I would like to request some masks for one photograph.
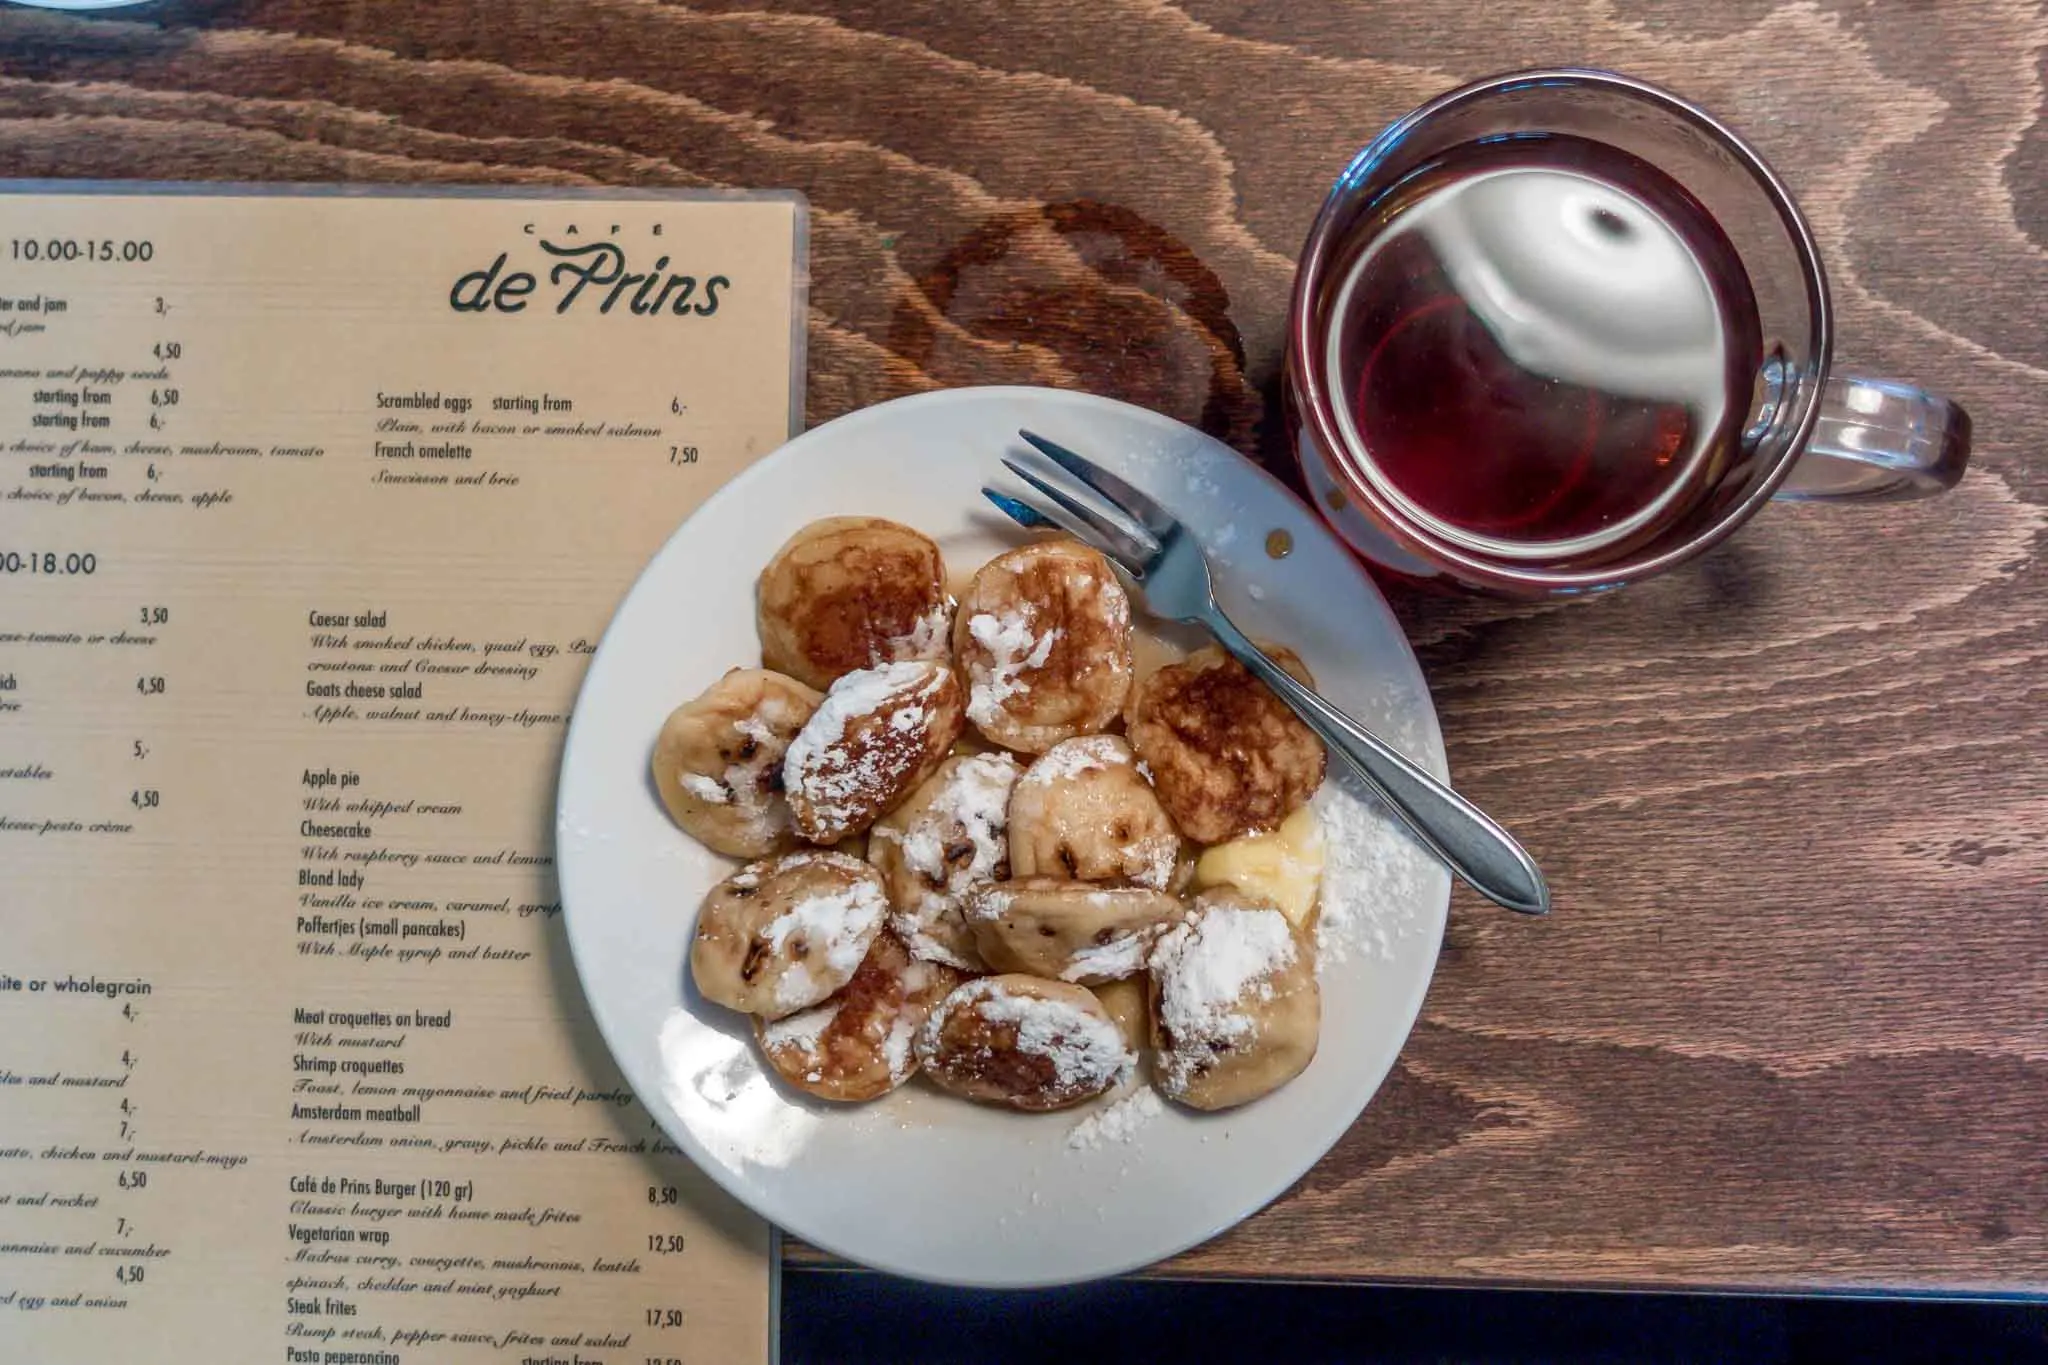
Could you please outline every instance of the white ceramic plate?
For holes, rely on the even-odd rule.
[[[1100,1105],[1035,1116],[970,1105],[916,1081],[871,1106],[837,1108],[796,1095],[763,1073],[745,1020],[700,999],[687,981],[686,954],[698,901],[732,866],[676,830],[646,777],[652,742],[666,714],[733,666],[758,663],[752,581],[778,546],[808,520],[839,514],[886,515],[934,536],[958,578],[1022,537],[977,494],[981,483],[1008,479],[997,458],[1025,450],[1015,433],[1026,426],[1108,465],[1167,504],[1210,548],[1223,604],[1249,632],[1293,645],[1334,700],[1443,775],[1442,745],[1424,681],[1394,618],[1357,564],[1288,491],[1219,442],[1161,415],[1097,397],[1033,388],[982,388],[919,395],[867,409],[812,430],[750,468],[709,500],[656,555],[620,609],[590,667],[568,736],[559,794],[557,852],[569,939],[596,1021],[626,1077],[672,1139],[726,1189],[771,1221],[836,1254],[889,1272],[948,1283],[1018,1287],[1076,1281],[1134,1269],[1197,1244],[1263,1207],[1306,1171],[1356,1118],[1390,1068],[1419,1010],[1436,959],[1448,904],[1448,875],[1333,779],[1319,796],[1333,847],[1325,910],[1322,1047],[1307,1072],[1271,1097],[1227,1114],[1156,1113],[1125,1140],[1075,1147],[1069,1134]],[[1264,548],[1276,529],[1292,537],[1292,553],[1275,560]]]

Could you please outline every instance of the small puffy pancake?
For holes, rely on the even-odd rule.
[[[755,859],[794,847],[797,841],[782,788],[782,764],[787,747],[823,699],[820,694],[793,679],[767,670],[733,669],[699,696],[670,713],[656,741],[651,764],[656,789],[673,819],[686,832],[719,854]]]
[[[968,685],[968,719],[992,744],[1025,753],[1042,753],[1063,739],[1101,731],[1116,719],[1128,699],[1133,673],[1129,600],[1107,559],[1073,540],[1052,539],[1011,550],[984,565],[973,578],[955,618],[953,648]]]
[[[1032,763],[1010,794],[1009,821],[1012,875],[1047,875],[1082,881],[1129,881],[1158,890],[1178,888],[1189,869],[1180,836],[1149,783],[1137,769],[1130,745],[1118,735],[1089,735],[1059,742]]]
[[[969,896],[966,914],[982,958],[996,971],[1025,973],[1090,985],[1129,977],[1142,970],[1155,933],[1183,913],[1181,901],[1169,893],[1140,886],[1107,887],[1045,877],[1028,877],[983,887]]]
[[[977,978],[957,988],[937,1007],[917,1035],[917,1053],[926,1074],[941,1087],[969,1099],[1027,1111],[1043,1111],[1067,1107],[1102,1093],[1136,1064],[1112,1018],[1093,993],[1081,986],[1015,974]]]
[[[790,745],[784,758],[783,783],[797,834],[811,844],[830,845],[864,832],[937,770],[963,728],[961,688],[953,671],[942,662],[910,661],[860,670],[839,679]]]
[[[1319,1041],[1320,1001],[1313,947],[1306,934],[1269,902],[1226,887],[1199,893],[1183,919],[1157,936],[1149,959],[1154,1072],[1162,1093],[1188,1107],[1205,1110],[1230,1108],[1264,1096],[1301,1073],[1313,1058]]]
[[[915,1037],[934,1006],[962,982],[962,975],[949,967],[916,959],[896,936],[886,930],[878,935],[858,970],[845,986],[819,1006],[771,1022],[755,1017],[755,1035],[769,1064],[786,1083],[817,1097],[839,1103],[872,1100],[899,1086],[916,1071]]]
[[[864,861],[831,851],[811,849],[749,864],[709,890],[700,909],[691,950],[691,974],[700,993],[716,1004],[774,1020],[818,1004],[850,982],[882,928],[888,905],[878,876]]]
[[[1326,755],[1321,741],[1283,702],[1218,646],[1208,646],[1153,674],[1135,691],[1128,718],[1128,734],[1135,751],[1149,769],[1159,800],[1182,834],[1202,845],[1220,844],[1241,835],[1272,830],[1311,798],[1324,778]],[[1291,675],[1312,686],[1307,669],[1291,650],[1269,646],[1267,652]]]
[[[758,628],[765,665],[822,691],[846,673],[892,662],[946,658],[952,606],[939,547],[919,531],[882,518],[833,517],[809,523],[784,544],[760,575],[757,599]]]
[[[979,972],[984,965],[963,917],[964,899],[974,888],[1009,877],[1008,805],[1021,765],[1007,752],[950,756],[909,799],[874,824],[869,835],[869,859],[882,876],[892,906],[890,925],[917,957]]]

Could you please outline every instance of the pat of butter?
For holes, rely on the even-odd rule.
[[[1305,807],[1288,817],[1275,832],[1242,837],[1207,849],[1196,862],[1195,881],[1198,888],[1226,885],[1273,901],[1297,927],[1306,923],[1314,907],[1324,866],[1324,848],[1321,827],[1313,810]]]

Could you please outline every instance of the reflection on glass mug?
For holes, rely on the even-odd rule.
[[[1559,69],[1494,77],[1444,95],[1396,122],[1347,166],[1309,234],[1295,283],[1288,341],[1288,401],[1297,456],[1315,499],[1341,535],[1375,566],[1411,580],[1533,598],[1617,587],[1665,569],[1717,543],[1771,498],[1887,500],[1937,493],[1960,479],[1969,454],[1969,419],[1957,405],[1903,385],[1829,375],[1833,322],[1822,263],[1797,205],[1758,155],[1708,114],[1671,94],[1614,73]]]

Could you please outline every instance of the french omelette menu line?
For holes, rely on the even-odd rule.
[[[553,782],[573,695],[611,609],[646,557],[704,496],[789,435],[802,225],[794,199],[55,193],[0,194],[0,1358],[18,1362],[628,1363],[760,1361],[769,1353],[769,1231],[729,1203],[664,1140],[605,1058],[566,959],[551,848]]]

